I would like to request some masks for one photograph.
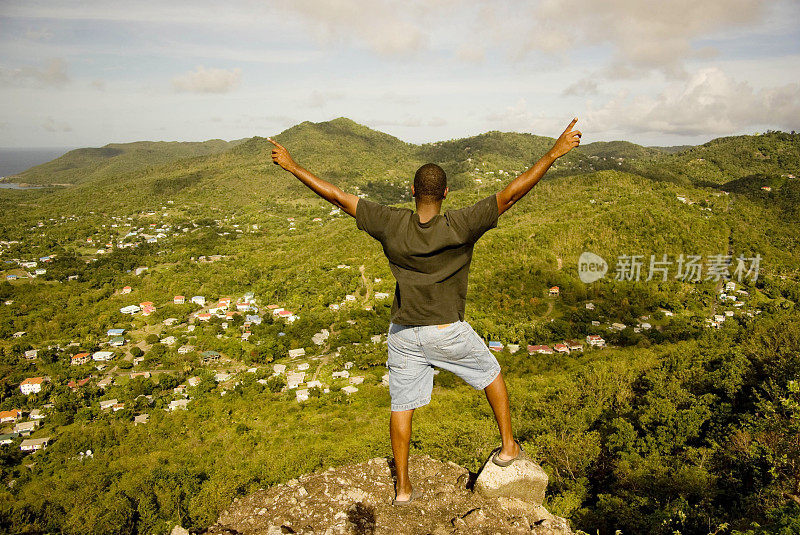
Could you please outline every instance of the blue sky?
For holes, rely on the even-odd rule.
[[[762,132],[767,129],[800,130],[800,3],[793,1],[720,0],[643,2],[636,0],[483,1],[295,0],[291,2],[235,1],[225,2],[101,1],[61,2],[0,0],[0,147],[93,146],[139,140],[198,140],[273,135],[304,120],[321,121],[343,116],[415,143],[463,137],[491,130],[528,132],[556,137],[575,115],[585,142],[623,139],[646,145],[699,144],[718,136]]]

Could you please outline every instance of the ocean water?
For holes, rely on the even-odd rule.
[[[32,167],[52,160],[62,155],[72,149],[72,147],[52,147],[48,148],[0,148],[0,177],[12,175],[26,170]]]

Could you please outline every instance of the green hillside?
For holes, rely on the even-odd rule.
[[[628,163],[630,170],[652,178],[667,180],[681,183],[706,184],[722,184],[732,180],[758,174],[773,176],[792,174],[800,177],[800,134],[793,134],[782,132],[769,132],[765,134],[723,137],[712,140],[702,145],[692,147],[678,153]]]
[[[30,437],[52,439],[45,450],[23,455],[18,436],[0,450],[0,530],[12,533],[169,533],[175,524],[201,532],[236,498],[314,470],[391,455],[387,427],[390,394],[382,382],[394,281],[380,244],[356,228],[355,222],[270,162],[271,143],[257,136],[217,153],[186,157],[117,172],[107,167],[69,188],[0,191],[0,410],[43,410],[45,417]],[[796,463],[800,433],[800,277],[799,188],[788,160],[761,176],[740,146],[765,146],[766,155],[797,142],[773,134],[725,138],[705,150],[730,163],[719,185],[692,175],[657,173],[662,164],[685,170],[686,156],[624,142],[589,144],[571,152],[475,246],[465,318],[485,341],[500,341],[506,348],[497,354],[509,388],[516,437],[550,475],[546,507],[587,533],[763,535],[796,532],[800,525]],[[413,208],[407,191],[418,164],[436,160],[447,169],[452,190],[442,211],[467,206],[499,190],[552,145],[552,138],[499,132],[417,146],[342,118],[322,123],[302,123],[276,136],[302,165],[348,190],[379,201]],[[498,441],[495,424],[483,397],[450,373],[436,374],[433,400],[415,415],[412,450],[477,470]],[[761,255],[759,277],[746,276],[722,297],[723,279],[681,280],[675,277],[647,279],[650,256],[676,261],[679,255]],[[308,400],[300,400],[273,366],[302,367],[323,386],[308,386]],[[198,318],[226,296],[240,304],[251,293],[262,324],[245,318],[254,312]],[[589,285],[579,279],[578,257],[587,250],[603,257],[610,271]],[[618,258],[634,254],[643,260],[640,280],[617,279]],[[579,340],[585,349],[565,354],[528,354],[526,345],[556,344]],[[112,361],[71,365],[73,355],[110,349]],[[41,393],[24,396],[18,387],[25,377],[49,376]],[[351,382],[332,376],[351,362],[350,375],[363,378],[354,394],[341,390]],[[153,314],[123,314],[120,308],[151,302]],[[108,346],[111,328],[125,328],[123,346]],[[586,336],[602,335],[607,348],[590,348]],[[282,307],[298,317],[291,323],[266,306]],[[329,337],[319,345],[311,338],[325,329]],[[190,304],[191,296],[206,296],[206,305]],[[219,352],[219,359],[203,360],[207,351]],[[185,410],[170,405],[188,398]]]
[[[239,144],[242,140],[228,142],[217,139],[203,142],[155,142],[145,141],[130,143],[112,143],[99,148],[84,148],[73,150],[54,160],[34,167],[17,175],[6,177],[5,181],[42,185],[57,184],[77,184],[87,182],[104,176],[126,174],[136,170],[158,165],[180,159],[217,153],[227,150]]]

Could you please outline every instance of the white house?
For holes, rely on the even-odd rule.
[[[137,305],[128,305],[130,306],[122,307],[120,310],[121,313],[126,314],[134,314],[140,311],[142,309]]]
[[[113,351],[98,351],[92,354],[92,359],[95,361],[109,361],[113,359],[114,355]]]
[[[352,394],[358,391],[359,390],[355,386],[349,385],[344,387],[341,390],[347,394]]]
[[[587,335],[586,339],[590,346],[597,347],[605,347],[605,340],[601,336],[597,335]]]
[[[105,400],[101,400],[99,403],[101,410],[106,410],[110,408],[111,408],[118,403],[118,399],[114,398],[113,399]]]
[[[203,296],[195,296],[191,298],[191,302],[200,306],[205,306],[205,297]]]
[[[308,390],[306,389],[298,389],[296,392],[296,401],[300,402],[305,401],[307,401],[309,397]]]
[[[178,400],[174,400],[170,402],[169,406],[169,410],[172,411],[179,409],[187,410],[187,406],[191,399],[180,399]]]
[[[305,349],[303,348],[298,348],[296,349],[290,349],[288,353],[290,358],[296,358],[301,357],[305,355]]]
[[[305,372],[299,372],[287,373],[287,388],[297,388],[305,379]]]
[[[50,440],[50,437],[39,437],[41,438],[30,439],[26,439],[21,442],[20,446],[20,450],[27,452],[31,452],[46,448],[46,447]]]
[[[284,373],[286,370],[286,365],[282,364],[274,364],[273,367],[274,374],[276,375]]]
[[[20,384],[20,389],[23,395],[27,395],[40,392],[44,381],[44,377],[33,377],[24,379]]]
[[[341,371],[332,373],[332,376],[334,379],[339,378],[348,378],[349,376],[349,372],[345,370]]]

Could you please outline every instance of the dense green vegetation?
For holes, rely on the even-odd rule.
[[[393,293],[394,281],[379,244],[269,160],[270,143],[254,138],[206,155],[172,152],[169,158],[139,166],[134,157],[103,168],[98,161],[124,157],[84,151],[71,172],[91,177],[66,189],[0,190],[0,410],[42,408],[46,417],[31,437],[52,437],[48,448],[26,456],[19,449],[20,437],[0,449],[0,530],[16,533],[167,533],[175,523],[202,530],[236,497],[309,471],[391,454],[387,430],[389,394],[381,382],[386,345],[371,338],[387,332],[391,299],[375,299],[375,292]],[[466,318],[484,339],[522,345],[522,351],[498,353],[511,393],[515,432],[551,476],[547,507],[587,533],[786,534],[800,531],[800,298],[798,222],[798,136],[772,133],[715,140],[702,146],[675,151],[620,142],[589,144],[572,152],[475,247]],[[552,138],[495,132],[416,147],[342,118],[325,123],[301,123],[277,137],[301,164],[342,187],[381,202],[413,207],[407,192],[417,165],[435,160],[446,168],[452,187],[442,211],[468,205],[498,190],[549,148]],[[499,439],[485,397],[444,371],[436,377],[432,403],[417,412],[412,450],[477,469]],[[761,255],[759,276],[737,281],[739,309],[719,299],[720,281],[687,282],[675,279],[646,281],[649,256]],[[189,302],[191,295],[238,298],[249,291],[256,297],[264,323],[245,329],[243,315],[187,324],[200,306]],[[295,365],[308,361],[330,391],[310,387],[308,401],[298,402],[283,376],[273,376],[273,364]],[[126,342],[106,369],[69,365],[72,354],[105,349],[110,328],[125,328]],[[610,347],[568,354],[528,355],[524,345],[586,339],[587,334],[601,334]],[[607,277],[589,285],[579,281],[577,263],[582,251],[593,251],[610,263]],[[614,280],[617,256],[642,255],[645,261],[640,281]],[[353,395],[340,390],[348,381],[330,377],[348,361],[364,380]],[[21,395],[18,383],[33,375],[51,377],[39,394]],[[46,272],[30,279],[18,263],[47,257]],[[149,301],[157,307],[150,316],[121,314],[120,307]],[[264,307],[274,303],[299,315],[292,324],[272,316]],[[189,378],[187,410],[168,410]],[[696,172],[695,159],[714,160],[717,174]],[[726,310],[733,312],[717,330],[707,321]],[[310,341],[323,328],[331,333],[323,346]],[[221,361],[203,362],[202,351],[221,352]],[[100,409],[100,402],[117,399],[121,410]],[[308,358],[291,360],[287,351],[301,348]],[[114,375],[114,383],[99,388],[99,378]],[[148,423],[133,424],[133,417],[146,412]],[[28,349],[40,350],[35,361],[23,357]],[[613,321],[627,325],[622,331],[608,329]],[[548,297],[551,285],[560,287],[559,297]],[[174,295],[185,295],[186,304],[173,304]],[[67,384],[91,377],[80,389]]]

